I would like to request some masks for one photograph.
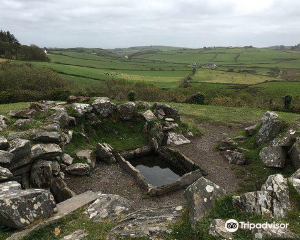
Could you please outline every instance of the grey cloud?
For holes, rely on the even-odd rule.
[[[154,45],[158,44],[194,47],[221,45],[246,45],[265,46],[277,44],[297,44],[300,40],[299,26],[300,22],[300,2],[296,0],[209,0],[109,0],[0,0],[0,28],[13,32],[23,43],[28,44],[34,43],[40,46],[53,46],[72,47],[76,46],[97,47],[118,47],[138,45]]]

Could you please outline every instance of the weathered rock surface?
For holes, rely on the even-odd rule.
[[[289,180],[299,194],[300,194],[300,169],[298,169],[289,179]]]
[[[246,163],[246,159],[243,153],[242,153],[238,151],[237,151],[228,150],[224,152],[224,156],[226,160],[227,159],[230,164],[241,165],[245,164]]]
[[[33,160],[39,158],[49,160],[47,159],[52,159],[62,154],[62,151],[59,145],[55,144],[36,144],[38,145],[34,145],[31,150]]]
[[[126,216],[123,220],[119,221],[117,226],[109,232],[109,240],[123,239],[134,238],[140,238],[147,237],[151,239],[161,239],[161,235],[164,234],[171,233],[170,225],[176,222],[180,217],[183,209],[182,205],[177,207],[171,207],[155,208],[140,210],[132,213]]]
[[[32,166],[30,176],[31,186],[33,187],[47,189],[50,187],[53,176],[52,173],[52,163],[51,161],[41,160],[37,160]]]
[[[168,135],[167,144],[170,145],[181,145],[190,143],[191,141],[182,135],[182,134],[174,132],[169,132]]]
[[[270,217],[274,217],[281,218],[285,217],[287,213],[290,209],[289,190],[288,189],[287,180],[283,178],[282,174],[276,174],[268,177],[268,178],[264,185],[262,186],[261,191],[251,192],[246,193],[239,196],[235,196],[232,198],[235,206],[249,213],[254,213],[265,216]]]
[[[61,158],[61,159],[63,162],[64,163],[67,165],[72,165],[74,159],[69,155],[64,153]]]
[[[256,229],[256,228],[252,230],[252,234],[255,239],[280,239],[278,240],[287,239],[299,239],[298,236],[287,229],[281,228],[266,228]]]
[[[86,237],[87,235],[88,237],[88,233],[84,230],[79,230],[81,229],[77,230],[74,232],[70,234],[65,236],[66,237],[64,237],[59,240],[80,240]]]
[[[7,139],[5,137],[1,136],[0,137],[0,150],[5,150],[9,148],[9,143]]]
[[[91,174],[90,173],[90,166],[88,164],[76,163],[74,164],[73,164],[67,167],[65,170],[68,174],[73,175],[82,176]]]
[[[10,164],[13,160],[14,156],[15,155],[6,151],[0,150],[0,166],[6,166]]]
[[[95,222],[99,222],[106,219],[112,220],[116,219],[122,215],[126,215],[133,210],[133,203],[127,199],[117,195],[111,194],[101,194],[95,202],[90,205],[86,212],[87,215],[88,213],[89,218],[93,220]]]
[[[26,132],[16,132],[12,131],[8,133],[7,139],[10,141],[12,140],[25,138],[27,137]]]
[[[185,195],[189,206],[189,216],[193,227],[195,228],[198,221],[200,221],[213,205],[216,199],[226,194],[226,191],[214,183],[202,177],[194,183],[188,187],[185,191]]]
[[[85,115],[86,114],[90,113],[93,109],[93,108],[90,104],[74,103],[72,105],[72,109],[76,112],[78,117],[81,117]]]
[[[47,125],[42,128],[47,131],[53,131],[51,132],[56,131],[57,131],[57,132],[61,130],[60,125],[57,123],[54,123]]]
[[[19,129],[24,130],[31,124],[34,122],[33,119],[20,119],[16,121],[13,125],[15,127]]]
[[[211,223],[209,229],[209,234],[216,237],[221,237],[227,239],[232,239],[232,233],[227,231],[225,227],[225,221],[221,219],[214,219]]]
[[[71,95],[67,98],[67,102],[69,103],[78,102],[88,102],[90,99],[90,97],[84,96],[79,96]]]
[[[31,152],[30,143],[28,140],[20,139],[15,139],[10,142],[10,147],[8,151],[12,154],[14,155],[13,160],[17,160],[27,156],[30,155]]]
[[[13,191],[21,190],[21,184],[17,183],[19,182],[13,181],[8,181],[10,182],[1,183],[0,186],[0,194],[1,194]]]
[[[96,155],[94,151],[92,150],[86,149],[88,150],[82,150],[76,153],[76,157],[82,160],[84,160],[84,161],[92,166],[92,168],[94,168],[96,163]]]
[[[25,108],[27,109],[16,110],[10,111],[9,116],[16,118],[21,118],[26,119],[31,118],[38,113],[37,112],[37,111],[33,109]]]
[[[225,139],[218,144],[218,148],[220,151],[224,151],[232,148],[238,145],[237,144],[237,143],[230,138],[229,137]]]
[[[280,146],[275,146],[271,145],[264,148],[260,151],[259,155],[265,165],[269,167],[283,168],[285,166],[286,160],[286,152],[284,148]]]
[[[136,107],[134,103],[132,102],[127,102],[129,103],[125,103],[118,106],[118,111],[121,119],[124,120],[131,120],[135,112]]]
[[[157,118],[151,110],[147,110],[147,111],[143,113],[143,116],[147,122],[156,121],[157,119]]]
[[[290,157],[290,158],[292,161],[293,166],[297,169],[299,169],[300,167],[300,138],[297,138],[296,142],[294,143],[288,153]]]
[[[169,105],[165,104],[154,103],[153,108],[158,110],[161,109],[162,109],[165,115],[165,117],[170,118],[172,118],[176,120],[177,121],[181,120],[180,119],[180,116],[177,109],[174,108]]]
[[[263,115],[261,120],[262,122],[262,127],[260,128],[258,133],[256,137],[256,144],[259,145],[270,142],[271,141],[279,134],[282,128],[282,124],[283,125],[281,120],[279,120],[279,115],[275,113],[267,111],[264,115]]]
[[[56,205],[54,199],[52,195],[49,191],[40,189],[30,189],[28,190],[17,190],[5,192],[0,192],[0,223],[5,226],[18,229],[25,227],[34,221],[43,218],[50,216],[54,211]]]
[[[256,132],[256,128],[259,126],[257,125],[253,125],[245,128],[246,135],[250,137],[251,136],[253,136]]]
[[[48,118],[55,124],[59,124],[60,127],[63,128],[67,126],[68,126],[70,118],[69,117],[65,109],[63,108],[59,108],[61,109],[57,109],[55,113]],[[50,131],[50,129],[45,129],[48,130]]]
[[[72,191],[63,180],[62,178],[58,177],[52,179],[50,188],[53,195],[57,203],[62,202],[66,200],[75,196],[76,195],[75,192]]]
[[[113,154],[113,149],[109,144],[105,143],[98,143],[96,146],[96,152],[97,158],[101,160],[102,161],[109,163],[115,163],[116,161],[116,160]]]
[[[13,175],[10,171],[9,169],[5,168],[4,168],[0,166],[0,180],[7,180],[13,177]]]
[[[51,132],[40,129],[35,129],[30,132],[30,136],[31,140],[40,142],[45,143],[60,143],[61,139],[61,134],[57,132]]]
[[[7,129],[7,125],[6,122],[7,118],[5,116],[1,115],[0,116],[0,132],[4,130],[6,127]]]
[[[116,108],[116,105],[109,100],[109,98],[105,97],[100,97],[96,99],[95,99],[93,103],[92,102],[92,106],[94,110],[94,112],[95,112],[102,117],[105,118],[109,117],[113,112]]]

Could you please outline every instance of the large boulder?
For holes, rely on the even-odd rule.
[[[1,115],[0,116],[0,132],[7,128],[7,126],[6,122],[7,118],[5,116]]]
[[[1,183],[0,186],[0,195],[4,193],[7,193],[13,191],[21,190],[22,188],[21,189],[21,184],[17,183],[19,182],[13,181],[8,181],[10,182]]]
[[[126,103],[125,103],[118,106],[118,111],[121,119],[124,120],[131,120],[135,112],[136,107],[135,104],[136,103],[130,102]]]
[[[52,179],[50,187],[52,194],[53,194],[56,201],[57,202],[62,202],[66,200],[75,196],[76,195],[75,192],[72,191],[63,180],[61,177],[57,177]]]
[[[50,187],[53,176],[52,171],[52,163],[51,161],[41,160],[37,160],[32,166],[30,176],[31,186],[33,187],[47,189]]]
[[[296,142],[294,143],[288,153],[292,162],[293,166],[297,169],[299,169],[300,167],[300,138],[297,138]]]
[[[105,143],[98,143],[96,146],[96,154],[98,159],[105,162],[110,163],[115,163],[116,161],[116,160],[113,154],[113,149],[109,144]]]
[[[10,147],[8,151],[12,154],[14,155],[13,160],[17,160],[27,156],[30,155],[31,152],[30,143],[28,140],[20,139],[15,139],[10,142]]]
[[[36,144],[38,145],[34,145],[31,150],[33,160],[34,159],[38,159],[38,158],[42,159],[46,159],[46,160],[50,159],[54,159],[56,157],[61,155],[62,153],[62,151],[59,145],[55,144]]]
[[[26,119],[31,118],[37,114],[37,111],[33,109],[25,108],[27,109],[15,110],[10,111],[9,116],[13,117],[14,118],[19,118]]]
[[[5,192],[0,193],[0,223],[5,226],[17,229],[23,228],[27,226],[34,221],[37,220],[48,217],[54,213],[54,209],[56,206],[54,199],[52,195],[49,191],[40,189],[30,189],[28,190],[17,190]]]
[[[209,229],[209,234],[215,237],[220,237],[226,239],[232,239],[232,233],[227,231],[227,229],[225,227],[225,221],[221,219],[214,219],[211,223]]]
[[[61,134],[57,132],[51,132],[40,129],[35,129],[30,132],[30,139],[34,141],[45,143],[55,143],[59,144],[61,140]]]
[[[185,195],[189,206],[189,215],[192,226],[195,228],[197,224],[211,208],[213,205],[216,199],[226,194],[226,191],[219,186],[203,177],[188,187],[185,191]]]
[[[20,159],[16,160],[15,160],[8,165],[7,168],[12,172],[14,176],[18,176],[30,171],[31,165],[31,164],[33,160],[31,157],[32,156],[27,156]]]
[[[126,239],[144,238],[151,239],[162,239],[161,235],[169,234],[172,232],[171,225],[175,223],[180,218],[182,214],[183,208],[181,205],[176,207],[170,207],[154,208],[139,210],[128,215],[124,218],[118,222],[117,226],[111,230],[108,234],[109,235],[108,240]]]
[[[15,155],[6,151],[0,150],[0,166],[8,166],[13,160],[14,156]]]
[[[180,116],[177,109],[174,108],[169,105],[165,104],[163,104],[155,103],[153,106],[154,109],[158,110],[162,109],[165,115],[165,117],[170,118],[172,118],[176,120],[177,121],[181,120],[180,119]]]
[[[0,150],[5,150],[9,148],[9,142],[8,141],[5,137],[1,136],[0,137]]]
[[[89,113],[93,110],[93,108],[90,104],[74,103],[72,104],[72,108],[76,113],[78,117],[81,117]]]
[[[92,168],[94,168],[96,163],[96,156],[94,151],[92,150],[86,149],[88,150],[82,150],[76,153],[76,157],[79,159],[83,160],[90,165],[91,165]]]
[[[157,118],[151,110],[147,110],[147,111],[143,113],[143,116],[147,122],[149,122],[158,120]]]
[[[170,145],[181,145],[190,143],[191,141],[181,134],[179,133],[173,132],[169,132],[168,135],[167,144]]]
[[[61,109],[57,109],[55,113],[52,115],[51,115],[49,119],[54,123],[57,124],[59,124],[60,127],[63,128],[67,126],[68,126],[69,122],[69,117],[65,109],[63,108],[59,108]],[[45,129],[48,130],[50,131],[50,129]]]
[[[263,185],[260,191],[251,192],[245,193],[239,196],[233,196],[232,200],[235,206],[244,211],[268,217],[284,218],[291,207],[290,208],[289,192],[288,188],[287,181],[281,174],[276,174],[268,177],[267,181]]]
[[[7,180],[13,177],[13,175],[10,171],[9,169],[5,168],[4,168],[0,166],[0,181],[3,180]]]
[[[262,122],[262,126],[259,130],[256,137],[256,144],[259,145],[266,143],[268,143],[271,141],[281,132],[283,124],[281,120],[279,119],[279,115],[273,112],[269,112],[269,111],[263,115],[261,120]]]
[[[65,170],[68,174],[73,175],[80,176],[89,175],[90,173],[90,166],[87,164],[80,163],[77,163],[73,164],[67,167]]]
[[[116,105],[109,100],[109,98],[105,97],[98,97],[100,98],[96,98],[92,104],[94,111],[95,112],[102,117],[105,118],[109,117],[113,112],[116,108]]]
[[[246,159],[243,153],[240,152],[236,150],[232,151],[234,150],[228,150],[224,152],[224,156],[226,160],[229,160],[227,161],[231,164],[239,165],[242,165],[246,163]]]
[[[265,165],[268,167],[282,168],[285,166],[286,160],[286,152],[284,148],[280,146],[275,146],[271,145],[264,148],[260,151],[259,155]]]
[[[127,199],[117,195],[111,194],[100,194],[96,200],[89,207],[86,212],[88,215],[90,219],[91,219],[95,222],[99,222],[107,219],[111,220],[115,220],[116,219],[122,215],[126,215],[133,210],[133,203]]]

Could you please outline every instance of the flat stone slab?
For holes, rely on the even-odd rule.
[[[55,215],[43,222],[33,226],[32,227],[19,232],[17,232],[7,239],[8,240],[20,240],[29,235],[31,232],[40,228],[48,225],[58,220],[71,214],[80,208],[92,202],[97,199],[100,193],[95,193],[91,191],[86,191],[88,192],[83,193],[58,204],[57,203],[57,208],[58,212]]]
[[[133,210],[133,203],[127,199],[117,195],[111,194],[101,194],[94,203],[91,204],[85,213],[88,214],[89,217],[92,221],[97,222],[107,219],[113,220],[118,218],[118,217],[122,215],[126,215]]]
[[[80,240],[89,235],[88,234],[86,231],[82,230],[78,229],[80,230],[77,230],[74,232],[60,239],[61,240]]]
[[[183,208],[181,205],[176,207],[169,207],[155,208],[139,210],[130,214],[126,216],[123,220],[119,221],[118,225],[107,234],[109,234],[108,239],[110,240],[140,238],[147,237],[151,239],[161,239],[160,235],[172,232],[171,231],[170,224],[174,223],[178,220],[182,213]]]

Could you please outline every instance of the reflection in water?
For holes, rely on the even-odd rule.
[[[183,172],[171,165],[163,159],[156,155],[150,155],[148,156],[139,158],[131,160],[130,161],[131,164],[138,169],[145,178],[146,182],[155,186],[161,186],[165,184],[171,183],[175,181],[183,175],[186,173],[183,173]]]

